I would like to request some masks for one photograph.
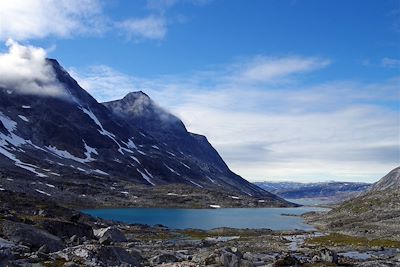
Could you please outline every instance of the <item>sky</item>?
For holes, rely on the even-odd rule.
[[[211,144],[218,150],[231,169],[251,181],[325,181],[329,180],[374,182],[400,164],[400,0],[343,0],[331,1],[309,0],[141,0],[134,1],[121,0],[0,0],[0,56],[11,54],[12,47],[30,47],[39,53],[58,60],[82,86],[100,102],[118,99],[132,91],[142,90],[162,106],[182,119],[190,131],[206,135]],[[0,76],[7,68],[7,64],[0,65]]]

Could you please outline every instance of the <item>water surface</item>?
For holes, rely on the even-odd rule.
[[[298,208],[233,208],[211,209],[181,209],[159,208],[130,208],[108,209],[101,209],[83,210],[83,212],[101,218],[129,223],[136,223],[152,225],[161,224],[174,229],[179,229],[194,228],[207,230],[220,227],[245,228],[252,228],[254,229],[267,228],[274,230],[292,230],[296,229],[309,230],[314,230],[313,226],[305,224],[301,217],[293,216],[285,216],[281,214],[288,214],[299,215],[311,211],[322,211],[326,209],[314,207],[300,207]]]

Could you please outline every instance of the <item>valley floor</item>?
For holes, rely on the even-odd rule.
[[[85,215],[71,209],[61,207],[44,198],[38,198],[2,190],[0,194],[0,266],[141,266],[400,266],[400,242],[387,239],[379,239],[371,240],[334,233],[327,234],[323,233],[298,231],[282,231],[220,228],[207,231],[193,229],[181,230],[169,229],[161,225],[151,227],[146,225],[126,224],[102,220]]]

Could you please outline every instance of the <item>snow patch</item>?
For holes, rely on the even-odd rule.
[[[190,167],[184,163],[182,162],[180,162],[182,165],[189,169],[191,169],[191,167]]]
[[[90,156],[93,154],[98,155],[98,153],[96,149],[91,147],[87,145],[85,141],[83,139],[85,150],[87,151],[84,153],[86,156],[86,160],[89,161],[94,161],[94,159]]]
[[[202,188],[203,188],[203,186],[191,180],[188,181],[190,182],[196,186]]]
[[[214,180],[208,176],[205,177],[208,179],[213,183],[216,183],[215,180]]]
[[[148,155],[144,152],[140,150],[137,150],[140,154],[145,155],[147,156]]]
[[[145,171],[146,173],[141,172],[138,168],[137,170],[147,182],[154,186],[155,186],[155,183],[151,181],[152,176],[145,168]]]
[[[39,193],[43,194],[47,196],[51,196],[52,195],[44,191],[37,189],[34,190],[37,191]]]
[[[80,108],[85,114],[89,116],[100,129],[98,129],[99,133],[110,138],[112,140],[117,144],[119,148],[118,150],[123,156],[124,154],[122,150],[124,150],[115,138],[115,135],[108,131],[104,129],[104,128],[101,123],[95,115],[91,110],[80,107]],[[132,151],[127,151],[130,152]]]
[[[26,122],[29,122],[29,119],[22,115],[18,115],[19,118]]]
[[[139,164],[141,164],[139,160],[135,157],[133,156],[129,156]]]
[[[103,175],[109,176],[109,174],[101,170],[97,169],[93,170],[90,170],[93,172],[98,174]]]
[[[165,152],[171,155],[171,156],[175,157],[177,156],[173,153],[168,151]]]
[[[92,161],[93,161],[93,159],[89,157],[90,158],[80,158],[73,155],[67,151],[58,149],[54,146],[46,146],[47,149],[53,154],[61,158],[68,159],[81,163],[86,163]],[[85,154],[88,153],[87,151]],[[89,155],[90,157],[90,154]]]
[[[128,139],[128,142],[126,143],[122,141],[122,143],[124,143],[128,148],[133,149],[137,149],[137,147],[135,143],[134,143],[132,139],[134,138],[132,138]]]
[[[164,163],[163,163],[169,170],[179,176],[181,175],[173,169],[169,167],[169,166]]]

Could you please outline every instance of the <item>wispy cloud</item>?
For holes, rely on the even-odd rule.
[[[385,58],[382,59],[381,64],[383,67],[394,68],[400,68],[400,59],[397,59],[385,57]]]
[[[96,34],[104,30],[105,25],[102,16],[102,10],[100,1],[96,0],[15,0],[11,1],[0,1],[0,39],[6,39],[10,37],[18,40],[22,40],[38,38],[44,38],[50,36],[68,38],[74,35],[81,34]]]
[[[318,58],[306,58],[291,56],[277,58],[269,57],[259,56],[237,67],[239,68],[237,78],[246,82],[268,82],[275,81],[283,77],[287,78],[292,75],[302,74],[324,68],[330,64],[330,60]]]
[[[49,37],[70,38],[81,35],[88,35],[93,36],[116,32],[136,42],[146,40],[163,40],[168,32],[169,18],[166,14],[167,10],[179,3],[184,2],[200,5],[204,0],[181,1],[173,0],[149,1],[142,7],[148,14],[142,17],[132,16],[116,20],[111,18],[104,7],[107,2],[100,0],[15,0],[11,1],[0,1],[0,40],[5,40],[9,38],[20,40],[40,39]]]
[[[291,56],[265,61],[256,59],[269,57],[258,57],[239,62],[180,76],[166,76],[150,79],[126,75],[104,66],[83,70],[75,70],[78,80],[84,87],[101,101],[119,98],[130,91],[143,90],[163,106],[168,108],[182,119],[191,131],[205,134],[233,169],[250,180],[279,179],[290,179],[311,180],[315,179],[366,180],[373,181],[397,165],[400,159],[398,134],[400,127],[399,112],[397,104],[400,98],[398,89],[399,77],[375,84],[352,81],[328,81],[324,83],[311,84],[303,79],[293,79],[292,84],[279,82],[305,72],[311,75],[313,71],[326,67],[330,61],[313,57]],[[249,70],[257,69],[260,65],[262,76],[269,78],[260,80],[248,75]],[[291,67],[295,61],[301,67]]]
[[[150,16],[142,18],[133,18],[129,19],[116,23],[116,27],[120,29],[128,38],[135,41],[139,41],[144,39],[161,40],[166,36],[167,32],[167,26],[165,18],[161,16],[150,15]]]

